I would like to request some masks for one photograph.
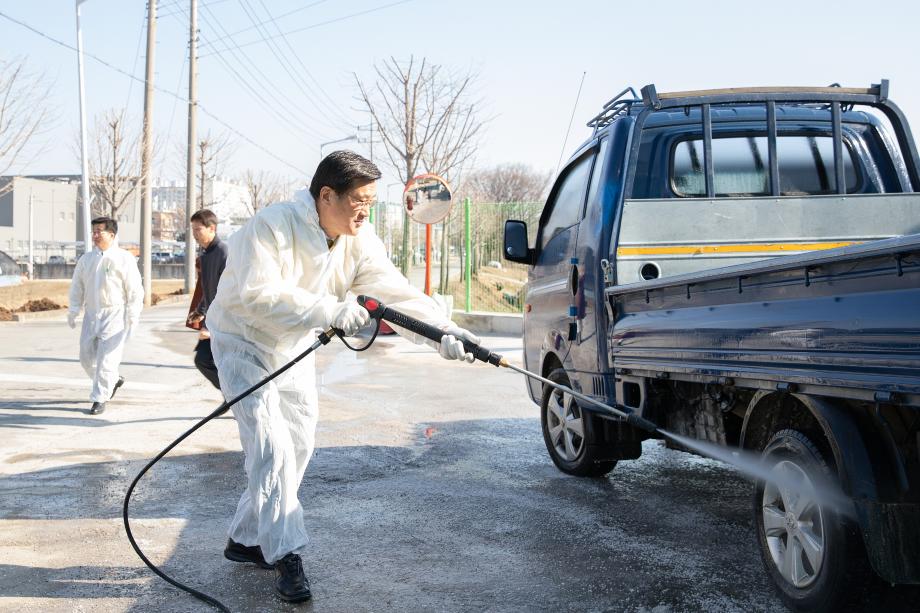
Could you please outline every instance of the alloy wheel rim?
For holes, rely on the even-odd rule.
[[[584,434],[584,424],[581,410],[572,396],[559,390],[554,390],[551,396],[546,409],[547,427],[551,444],[559,457],[565,461],[574,461],[582,452],[585,443]]]
[[[765,483],[762,498],[763,529],[772,561],[783,578],[797,589],[806,588],[817,580],[824,562],[826,546],[823,512],[815,494],[814,485],[803,468],[791,460],[781,460],[770,471],[776,475],[776,480]]]

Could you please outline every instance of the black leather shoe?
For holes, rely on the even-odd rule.
[[[124,377],[120,376],[118,380],[113,389],[110,399],[114,398],[115,394],[120,387],[125,383],[125,381]]]
[[[106,408],[106,403],[102,402],[94,402],[89,412],[92,415],[96,415],[100,414],[104,412]]]
[[[299,555],[293,553],[289,553],[275,563],[274,567],[276,572],[275,591],[282,600],[293,603],[304,602],[310,599],[312,595],[303,568],[302,561]]]
[[[229,539],[224,551],[224,557],[231,561],[247,563],[253,563],[264,569],[271,569],[275,566],[266,562],[259,546],[247,546],[237,543],[231,539]]]

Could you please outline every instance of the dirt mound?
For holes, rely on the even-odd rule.
[[[42,298],[40,299],[36,299],[30,300],[14,311],[17,312],[36,312],[61,309],[65,307],[58,304],[47,298]]]
[[[184,288],[179,288],[167,294],[163,295],[156,293],[151,293],[151,305],[155,305],[162,300],[170,296],[183,295],[185,294]]]
[[[13,321],[13,312],[3,307],[0,307],[0,321]]]

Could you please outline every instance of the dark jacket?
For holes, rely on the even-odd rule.
[[[225,243],[216,236],[199,257],[201,267],[200,276],[202,296],[196,310],[203,315],[207,314],[208,307],[215,297],[220,277],[226,264],[228,249]]]

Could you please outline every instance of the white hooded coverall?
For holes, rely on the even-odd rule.
[[[306,189],[297,192],[294,201],[267,206],[230,238],[228,259],[214,301],[208,310],[208,324],[222,392],[227,399],[234,398],[301,353],[315,341],[317,330],[329,328],[334,308],[346,299],[346,293],[374,296],[387,305],[439,327],[450,325],[434,301],[409,283],[390,262],[383,244],[368,223],[355,236],[341,235],[330,249],[311,195]],[[297,493],[313,449],[318,412],[313,353],[292,370],[270,382],[232,407],[238,425],[248,480],[229,531],[231,540],[247,546],[260,546],[264,559],[271,564],[290,552],[301,552],[307,543],[303,512]]]
[[[118,370],[127,337],[138,321],[143,305],[144,292],[141,278],[134,255],[114,244],[104,251],[95,248],[81,256],[76,265],[69,294],[69,313],[75,318],[85,304],[85,309],[80,338],[80,363],[93,382],[93,386],[90,398],[92,402],[106,402],[111,396],[114,387],[119,377]]]

